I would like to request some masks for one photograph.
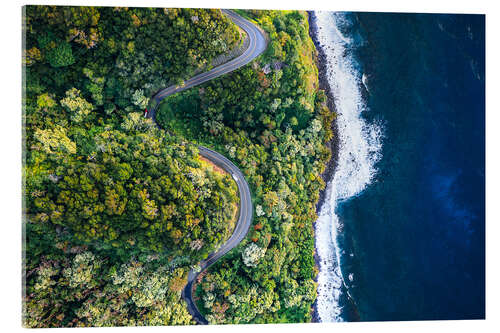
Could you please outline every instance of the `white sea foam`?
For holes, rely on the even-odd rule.
[[[342,285],[346,285],[343,276],[339,263],[341,259],[341,250],[338,243],[338,235],[342,230],[342,224],[335,212],[336,207],[339,202],[357,195],[371,182],[376,172],[375,165],[380,158],[382,129],[379,124],[369,124],[361,118],[361,113],[367,110],[360,91],[361,75],[357,68],[350,52],[350,46],[353,40],[341,33],[341,26],[348,20],[344,13],[320,12],[315,12],[318,28],[318,37],[326,56],[327,77],[333,95],[337,113],[337,118],[339,146],[338,162],[333,178],[327,185],[324,203],[320,209],[319,217],[316,223],[316,246],[320,264],[318,278],[318,291],[317,306],[319,318],[322,322],[342,321],[342,310],[339,303],[342,293]]]

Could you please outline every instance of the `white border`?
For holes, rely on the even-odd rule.
[[[167,329],[171,332],[235,332],[251,332],[256,330],[271,331],[293,331],[316,330],[324,332],[364,331],[375,332],[399,332],[403,330],[413,332],[433,332],[444,331],[461,332],[478,330],[482,332],[492,331],[494,326],[499,326],[498,300],[499,295],[498,252],[499,222],[497,189],[500,185],[498,173],[500,169],[498,153],[500,142],[498,125],[500,106],[498,102],[499,87],[496,79],[500,74],[496,60],[500,58],[498,43],[498,37],[500,17],[498,7],[491,1],[476,0],[462,1],[443,1],[429,0],[407,1],[385,0],[370,1],[340,0],[310,0],[306,1],[292,0],[254,0],[250,1],[234,0],[176,0],[166,1],[152,0],[56,1],[22,1],[15,0],[2,5],[1,18],[2,68],[2,117],[1,140],[2,146],[1,177],[2,237],[0,241],[2,258],[0,271],[2,292],[0,313],[2,330],[8,332],[21,330],[21,260],[21,229],[20,225],[21,213],[21,38],[21,5],[28,4],[90,5],[112,6],[236,8],[277,9],[315,9],[349,11],[372,11],[446,13],[478,13],[487,14],[486,22],[487,58],[487,130],[487,159],[486,163],[487,183],[487,244],[487,321],[388,322],[384,323],[312,324],[213,326],[200,328],[186,327],[105,328],[105,331],[140,330],[159,332]]]

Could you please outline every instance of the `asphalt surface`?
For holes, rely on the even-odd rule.
[[[252,221],[253,208],[251,198],[250,189],[241,171],[230,161],[222,155],[205,147],[199,146],[200,155],[208,159],[231,174],[238,187],[240,200],[239,217],[232,235],[217,251],[212,253],[204,260],[199,263],[200,270],[198,272],[191,270],[188,276],[188,282],[182,293],[183,297],[187,303],[188,309],[191,314],[196,321],[201,324],[208,324],[207,320],[202,316],[192,298],[193,284],[200,273],[205,270],[241,242],[245,237],[251,225]]]
[[[199,263],[199,270],[190,270],[188,277],[188,282],[186,286],[182,291],[182,295],[187,304],[188,310],[195,320],[200,324],[208,324],[208,322],[201,314],[192,298],[193,284],[200,274],[228,252],[239,244],[245,237],[250,227],[252,220],[253,209],[249,187],[241,171],[228,159],[219,153],[202,146],[198,146],[200,155],[223,169],[231,175],[237,184],[240,198],[239,217],[231,237],[214,252],[210,254],[207,258]],[[249,39],[249,46],[241,55],[207,72],[195,76],[185,81],[184,86],[172,86],[158,92],[153,98],[155,101],[155,107],[149,111],[147,117],[152,119],[156,124],[156,112],[161,100],[171,95],[188,89],[235,70],[247,64],[262,53],[267,48],[267,41],[262,31],[255,25],[230,10],[222,10],[233,22],[246,32]]]
[[[238,26],[245,31],[249,39],[249,44],[247,49],[239,56],[221,65],[216,67],[211,70],[197,75],[185,81],[183,86],[174,85],[159,91],[152,99],[154,100],[155,107],[149,111],[148,116],[155,120],[157,108],[163,99],[171,95],[201,84],[225,74],[229,73],[249,63],[266,49],[267,45],[267,41],[262,31],[252,23],[233,12],[229,10],[221,10],[227,16]]]

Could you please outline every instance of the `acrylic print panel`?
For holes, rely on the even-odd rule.
[[[484,15],[414,14],[303,11],[101,7],[27,6],[23,8],[24,141],[24,194],[23,326],[33,327],[129,326],[453,319],[480,319],[485,317],[484,205],[485,179],[485,34]]]

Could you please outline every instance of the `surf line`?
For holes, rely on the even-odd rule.
[[[326,76],[336,110],[337,134],[339,142],[337,166],[331,179],[328,183],[323,204],[320,208],[319,216],[316,222],[316,249],[319,259],[317,310],[320,322],[343,321],[343,300],[355,302],[349,291],[349,285],[344,278],[341,265],[343,251],[339,243],[339,236],[343,229],[343,224],[336,212],[339,203],[346,201],[360,194],[371,182],[376,173],[375,163],[381,158],[382,127],[378,124],[368,124],[361,115],[368,109],[361,93],[363,77],[352,51],[356,47],[354,39],[348,35],[352,25],[351,19],[346,13],[324,12],[314,12],[317,38],[325,57]],[[349,273],[350,283],[354,278],[353,273]],[[353,257],[354,253],[348,254]]]

